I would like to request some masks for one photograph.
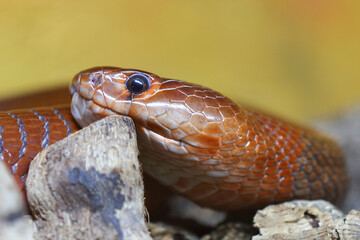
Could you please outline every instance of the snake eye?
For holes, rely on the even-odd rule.
[[[126,87],[131,93],[136,94],[140,94],[146,91],[150,86],[150,79],[145,75],[138,73],[137,73],[130,76],[126,79],[125,85]]]

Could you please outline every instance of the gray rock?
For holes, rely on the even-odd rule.
[[[199,238],[193,234],[186,230],[163,223],[149,223],[148,226],[151,236],[153,240],[199,240]]]
[[[228,223],[222,224],[209,234],[206,235],[201,238],[201,240],[250,240],[256,233],[255,229],[251,226],[247,224],[240,223],[234,222],[230,222]]]
[[[334,117],[327,120],[322,120],[314,122],[316,127],[323,132],[327,133],[337,140],[341,146],[344,152],[347,161],[350,178],[350,189],[347,197],[341,209],[346,212],[350,211],[352,209],[360,209],[360,141],[360,104],[349,108],[340,114]]]

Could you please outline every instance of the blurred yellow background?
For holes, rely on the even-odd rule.
[[[0,66],[1,78],[0,99],[64,85],[80,70],[99,65],[108,65],[142,69],[159,75],[202,84],[220,91],[234,100],[265,109],[297,121],[304,121],[311,118],[333,113],[360,99],[360,1],[305,0],[301,1],[217,1],[213,0],[191,1],[148,0],[136,1],[115,0],[85,1],[12,0],[0,2]]]

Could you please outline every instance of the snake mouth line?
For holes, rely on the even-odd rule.
[[[79,125],[81,127],[85,127],[94,122],[104,117],[104,116],[117,115],[122,115],[110,109],[104,107],[96,103],[92,100],[81,97],[79,93],[75,92],[72,97],[71,108],[71,112],[75,120]]]
[[[71,111],[77,123],[82,127],[88,126],[90,124],[106,116],[116,115],[129,116],[126,114],[129,110],[131,104],[127,104],[126,109],[126,113],[124,114],[120,113],[98,103],[93,101],[94,100],[82,97],[78,92],[74,92],[71,107]],[[158,133],[158,132],[151,130],[147,126],[140,123],[136,123],[134,119],[132,118],[135,123],[136,128],[138,133],[144,142],[149,144],[153,144],[154,142],[164,150],[172,152],[176,154],[188,154],[188,151],[186,150],[186,146],[197,148],[202,148],[194,144],[186,141],[180,140],[176,140]],[[197,161],[196,159],[193,160]]]
[[[81,127],[85,127],[101,118],[105,115],[117,115],[128,116],[125,114],[121,114],[110,109],[97,103],[90,99],[83,98],[77,91],[73,95],[71,107],[71,111],[75,120]],[[195,145],[181,141],[176,140],[169,138],[147,128],[147,127],[137,123],[135,123],[139,134],[144,142],[153,143],[154,141],[164,149],[169,150],[177,154],[187,154],[187,151],[185,150],[185,146],[188,145],[195,147]]]

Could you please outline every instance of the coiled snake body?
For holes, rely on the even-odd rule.
[[[238,105],[219,93],[207,88],[177,80],[163,78],[148,72],[110,67],[99,67],[86,70],[76,75],[71,84],[73,99],[71,107],[72,118],[68,107],[16,111],[0,113],[0,148],[1,158],[9,167],[21,187],[21,182],[25,181],[29,163],[41,149],[77,130],[78,126],[83,127],[103,117],[115,114],[128,115],[135,121],[142,164],[145,171],[165,185],[202,206],[225,210],[237,210],[262,207],[268,204],[293,199],[325,199],[336,203],[344,198],[348,185],[348,179],[345,163],[340,149],[334,141],[310,129],[294,125]]]

